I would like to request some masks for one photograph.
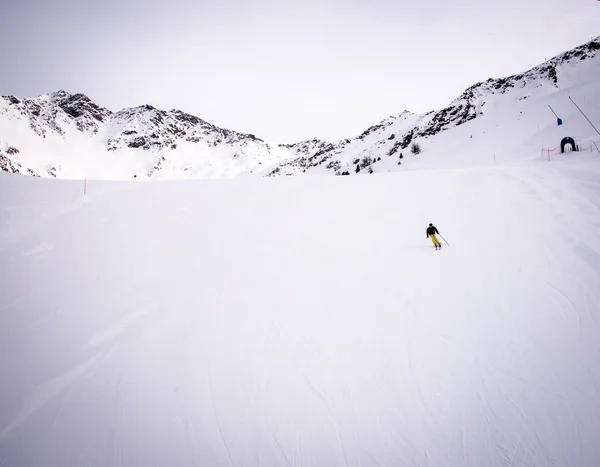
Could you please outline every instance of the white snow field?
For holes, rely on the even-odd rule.
[[[83,182],[0,175],[0,465],[14,467],[119,466],[452,466],[600,466],[600,156],[587,152],[555,156],[551,162],[527,157],[502,164],[345,177],[305,177],[208,181],[89,182],[84,197]],[[450,244],[437,253],[424,233],[432,221]]]

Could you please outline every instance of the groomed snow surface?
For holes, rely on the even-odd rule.
[[[51,180],[0,174],[0,465],[13,467],[60,466],[455,466],[600,466],[600,159],[589,152],[527,162],[460,169],[420,170],[362,176],[156,182],[89,182],[84,197],[83,182]],[[434,222],[450,245],[436,252],[424,233],[429,222]]]

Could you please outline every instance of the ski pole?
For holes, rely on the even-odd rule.
[[[440,236],[449,247],[450,245],[446,240],[441,234],[439,234]]]

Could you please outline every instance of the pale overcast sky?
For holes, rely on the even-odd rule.
[[[30,97],[62,89],[72,93],[81,92],[112,111],[147,103],[166,110],[176,107],[223,127],[251,133],[271,141],[292,142],[313,137],[331,140],[354,136],[382,119],[405,109],[420,112],[442,108],[473,83],[522,71],[600,34],[600,2],[596,0],[360,0],[284,1],[244,0],[0,0],[0,94]]]

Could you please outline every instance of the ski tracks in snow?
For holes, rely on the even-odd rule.
[[[97,363],[102,355],[95,355],[86,362],[39,386],[31,397],[25,402],[15,418],[0,432],[0,438],[6,436],[52,399],[63,392],[71,386]]]
[[[229,466],[233,467],[234,465],[230,449],[227,441],[224,435],[223,430],[221,423],[216,406],[214,395],[214,392],[211,375],[209,367],[207,365],[206,370],[206,375],[209,386],[211,401],[214,415],[217,426],[223,446],[226,452],[229,462]]]
[[[262,415],[266,426],[272,439],[276,446],[278,451],[288,467],[295,467],[295,462],[292,463],[287,456],[278,439],[276,435],[272,429],[268,421],[266,413]]]
[[[317,396],[324,404],[335,426],[336,430],[336,435],[339,448],[343,456],[344,462],[347,467],[349,467],[348,458],[347,454],[342,438],[340,423],[338,419],[335,415],[329,402],[329,401],[319,389],[317,389],[305,370],[302,370],[303,375],[306,382],[308,386]]]
[[[134,311],[127,314],[121,318],[113,325],[103,330],[96,333],[90,340],[84,350],[89,350],[115,340],[129,328],[133,326],[139,319],[150,311],[150,306],[141,307]]]
[[[582,321],[581,316],[579,310],[575,305],[571,299],[561,289],[554,285],[549,282],[545,282],[547,286],[554,291],[561,297],[565,300],[573,312],[572,314],[577,317],[578,329],[578,335],[580,339],[582,335]],[[564,304],[560,304],[564,314],[566,322],[569,322],[569,318],[570,314],[566,312]],[[556,301],[560,303],[560,299]]]

